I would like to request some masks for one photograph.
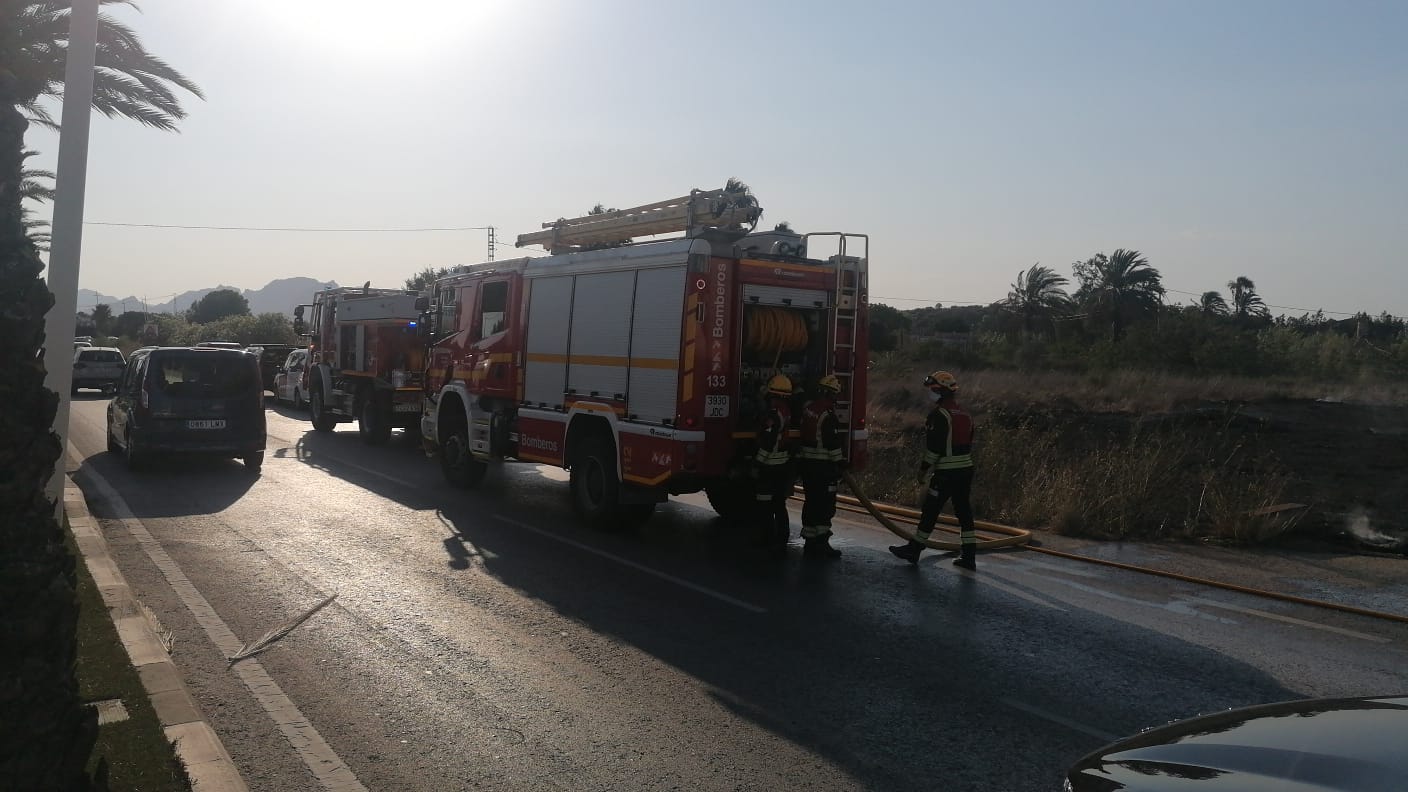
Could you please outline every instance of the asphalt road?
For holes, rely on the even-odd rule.
[[[1068,764],[1107,741],[1170,720],[1231,707],[1303,697],[1403,693],[1408,685],[1408,626],[1301,607],[1020,552],[983,555],[977,575],[960,572],[934,552],[913,569],[885,552],[891,536],[857,521],[839,526],[840,562],[803,563],[798,544],[780,564],[759,556],[696,497],[665,505],[637,535],[602,534],[578,526],[570,515],[564,472],[527,465],[506,467],[474,492],[453,490],[408,437],[381,449],[362,446],[352,424],[323,435],[286,407],[270,408],[268,457],[258,478],[232,460],[178,460],[135,474],[104,450],[104,400],[81,397],[74,405],[70,465],[135,592],[175,637],[173,658],[253,790],[505,790],[1056,789]],[[229,642],[250,643],[334,594],[336,600],[254,659],[229,664]]]

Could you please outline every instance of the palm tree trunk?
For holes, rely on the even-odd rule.
[[[51,428],[59,397],[44,387],[44,316],[54,301],[41,277],[42,264],[21,223],[20,194],[23,138],[27,125],[4,78],[0,76],[0,372],[0,487],[0,695],[0,777],[8,789],[84,790],[89,788],[85,767],[96,736],[96,714],[80,702],[75,674],[77,609],[73,560],[44,491],[61,450]]]

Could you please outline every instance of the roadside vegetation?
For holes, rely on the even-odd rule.
[[[1387,515],[1393,509],[1373,492],[1375,471],[1397,465],[1392,440],[1408,402],[1408,336],[1403,319],[1385,314],[1330,319],[1324,312],[1272,317],[1250,278],[1239,277],[1182,305],[1168,304],[1159,273],[1138,252],[1120,250],[1073,264],[1074,283],[1042,265],[1018,273],[1007,299],[989,306],[929,307],[905,311],[874,304],[870,326],[876,350],[870,366],[870,464],[861,481],[873,497],[913,504],[921,494],[912,474],[927,406],[918,382],[934,368],[955,371],[963,385],[961,399],[980,421],[975,506],[983,518],[1099,539],[1177,539],[1236,544],[1261,543],[1290,531],[1337,539],[1350,514],[1362,514],[1366,501]],[[1275,510],[1288,501],[1306,503],[1310,510]],[[1380,479],[1380,489],[1400,490],[1403,482]]]
[[[91,313],[79,313],[76,334],[93,336],[95,344],[118,347],[126,354],[144,345],[187,346],[206,341],[230,341],[242,344],[296,344],[298,340],[288,316],[276,313],[250,314],[247,300],[235,290],[223,289],[211,292],[181,314],[148,313],[141,311],[126,311],[115,316],[108,304],[98,304]]]
[[[112,791],[175,792],[191,789],[186,772],[166,737],[140,679],[123,646],[99,592],[85,565],[79,562],[76,569],[79,616],[77,628],[78,650],[76,670],[80,698],[87,703],[120,700],[129,717],[125,720],[98,725],[96,740],[86,769],[96,788]],[[69,549],[76,555],[78,550],[69,538]]]
[[[7,407],[0,425],[0,514],[4,515],[4,541],[0,543],[0,710],[0,778],[5,788],[83,790],[92,786],[84,767],[97,731],[92,711],[82,705],[75,673],[77,644],[74,560],[44,489],[63,450],[52,429],[59,397],[44,386],[44,315],[55,302],[43,279],[40,252],[48,246],[47,225],[33,214],[37,203],[52,198],[49,173],[26,169],[26,130],[33,124],[55,129],[55,101],[62,93],[68,42],[70,4],[59,0],[8,0],[0,5],[0,220],[0,371],[0,399]],[[98,28],[93,108],[110,117],[124,117],[157,129],[173,130],[184,114],[178,89],[199,97],[199,87],[146,49],[138,35],[111,14],[102,14]]]

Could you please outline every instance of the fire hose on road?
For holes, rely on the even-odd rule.
[[[847,511],[860,512],[862,508],[896,536],[906,540],[914,540],[915,534],[912,529],[906,531],[889,518],[893,516],[915,520],[919,519],[920,513],[916,510],[885,504],[876,504],[869,499],[853,476],[847,471],[842,478],[856,497],[837,496],[838,505]],[[1023,545],[1030,541],[1032,535],[1026,530],[980,520],[974,523],[979,532],[978,550],[998,549]],[[929,548],[945,551],[958,551],[961,546],[958,540],[937,539],[932,536],[924,543]],[[957,526],[957,520],[946,515],[940,515],[940,522],[949,526]]]

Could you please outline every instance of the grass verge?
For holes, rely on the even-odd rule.
[[[159,722],[144,688],[119,638],[100,593],[86,567],[70,533],[66,539],[76,559],[77,594],[80,608],[77,632],[78,644],[77,677],[82,701],[91,702],[120,699],[129,715],[128,720],[100,725],[88,769],[103,789],[102,777],[106,775],[106,788],[115,792],[173,792],[191,790],[190,782]]]
[[[1123,377],[1117,386],[1086,382],[1081,387],[1104,390],[1104,396],[1083,399],[1106,409],[1075,405],[1069,397],[1078,383],[1059,378],[1031,378],[1024,383],[1010,373],[966,378],[964,404],[978,415],[974,507],[979,517],[1024,527],[1098,539],[1180,539],[1239,545],[1264,542],[1286,531],[1288,522],[1264,510],[1284,501],[1293,479],[1253,426],[1230,404],[1158,413],[1151,408],[1186,403],[1170,379],[1145,382]],[[930,407],[921,389],[909,382],[878,379],[869,411],[870,463],[860,479],[870,496],[895,503],[916,503],[921,493],[913,477],[923,442],[923,419]],[[1116,400],[1124,410],[1110,410]]]

